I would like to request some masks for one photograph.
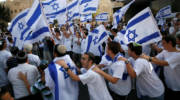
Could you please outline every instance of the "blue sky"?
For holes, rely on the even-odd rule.
[[[5,1],[7,0],[0,0],[0,2]]]

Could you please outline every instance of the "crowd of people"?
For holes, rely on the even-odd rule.
[[[104,26],[109,37],[103,44],[89,52],[86,52],[87,36],[99,25],[92,22],[87,22],[86,24],[74,23],[74,28],[72,32],[68,24],[59,27],[51,26],[51,31],[52,37],[46,37],[42,40],[33,44],[29,43],[24,43],[23,48],[21,49],[13,45],[13,40],[10,33],[6,32],[1,32],[0,47],[0,100],[74,100],[79,100],[81,88],[79,84],[87,86],[90,100],[169,100],[173,99],[178,100],[180,99],[180,29],[180,14],[177,14],[176,18],[167,19],[165,25],[159,25],[162,37],[161,41],[147,45],[143,45],[133,42],[126,45],[122,43],[123,39],[123,33],[125,30],[124,24],[120,23],[117,29],[113,28],[111,24],[107,22],[100,23]],[[99,47],[103,51],[99,53]]]

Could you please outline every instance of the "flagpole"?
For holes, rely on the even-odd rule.
[[[53,37],[52,32],[49,25],[46,17],[44,11],[42,7],[42,0],[39,0],[41,9],[42,14],[45,20],[45,22],[48,26],[48,28],[51,34],[50,34],[53,39],[54,39],[54,35]]]

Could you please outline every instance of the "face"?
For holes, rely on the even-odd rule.
[[[89,62],[88,55],[84,54],[81,58],[81,63],[84,68],[87,68],[89,64]]]
[[[128,55],[131,56],[132,56],[132,52],[128,46]]]
[[[14,100],[14,99],[10,94],[9,92],[5,93],[1,98],[1,100]]]
[[[109,55],[111,55],[111,51],[109,50],[108,45],[106,51],[107,55],[111,56]]]
[[[168,50],[170,43],[168,43],[164,40],[162,40],[162,44],[165,50]]]

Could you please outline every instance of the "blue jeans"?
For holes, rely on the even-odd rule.
[[[141,100],[164,100],[164,94],[160,95],[162,96],[157,97],[153,97],[145,96],[141,96]]]

